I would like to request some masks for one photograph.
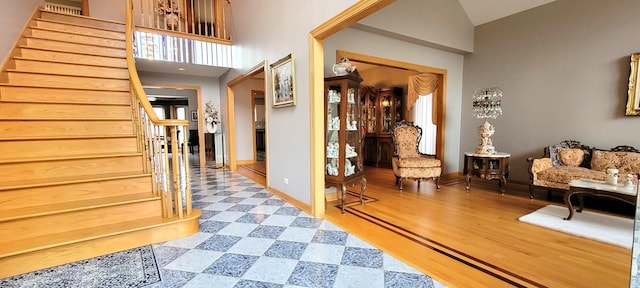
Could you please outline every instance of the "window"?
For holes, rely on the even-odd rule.
[[[420,152],[428,154],[435,154],[436,146],[436,136],[437,126],[433,122],[433,94],[427,95],[420,95],[414,107],[415,115],[415,124],[422,128],[422,137],[418,148]]]

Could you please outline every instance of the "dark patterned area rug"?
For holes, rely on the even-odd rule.
[[[27,287],[31,288],[73,287],[142,287],[162,281],[151,245],[136,248],[54,267],[6,278],[0,280],[0,287],[7,288]]]

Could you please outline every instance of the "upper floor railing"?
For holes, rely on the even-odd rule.
[[[134,33],[134,57],[152,60],[159,60],[212,66],[225,67],[232,67],[232,47],[230,43],[225,43],[206,41],[208,39],[195,39],[186,35],[167,34],[165,31],[138,28]]]
[[[155,29],[167,30],[223,40],[230,40],[225,23],[225,6],[229,3],[225,0],[133,0],[136,1],[134,9],[134,19],[136,27],[143,27]]]
[[[67,14],[78,15],[83,15],[81,7],[77,7],[60,4],[57,3],[45,2],[45,10],[48,11]]]

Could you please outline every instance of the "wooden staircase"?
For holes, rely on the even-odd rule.
[[[197,232],[200,211],[195,210],[190,216],[169,218],[163,217],[161,197],[154,192],[151,174],[145,171],[145,158],[136,131],[126,56],[125,27],[124,23],[60,14],[38,10],[29,22],[0,75],[0,278],[189,235]]]

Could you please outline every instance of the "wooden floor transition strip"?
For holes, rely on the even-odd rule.
[[[345,205],[345,211],[353,215],[408,239],[420,245],[480,271],[516,287],[531,287],[531,286],[543,288],[548,287],[544,285],[519,275],[467,254],[450,247],[404,228],[366,212],[357,209],[359,205]],[[510,277],[519,280],[517,281],[510,279]]]

